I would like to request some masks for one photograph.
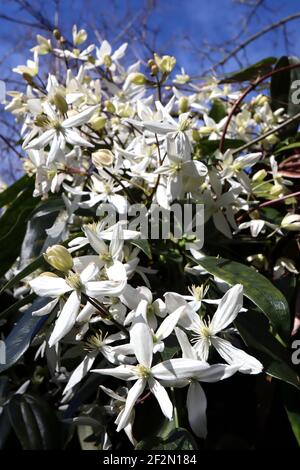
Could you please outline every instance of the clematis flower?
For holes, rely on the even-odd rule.
[[[115,368],[99,369],[91,370],[94,372],[115,377],[127,381],[136,381],[128,393],[123,414],[118,424],[117,431],[122,430],[128,423],[133,409],[136,402],[147,386],[156,398],[163,413],[167,419],[171,420],[173,413],[173,406],[167,392],[160,382],[167,381],[174,385],[201,373],[205,372],[209,373],[210,366],[198,360],[183,359],[171,359],[152,366],[153,356],[153,338],[150,329],[142,317],[133,326],[130,332],[130,341],[133,346],[138,365],[134,366],[128,365],[121,365]]]
[[[103,337],[101,330],[99,333],[90,336],[86,342],[85,346],[88,352],[81,363],[76,368],[71,375],[67,384],[63,392],[65,394],[82,380],[87,375],[99,353],[100,353],[110,362],[114,364],[127,363],[132,363],[132,359],[123,354],[126,349],[126,345],[114,346],[114,347],[110,345],[117,341],[124,340],[127,336],[122,332]]]
[[[243,300],[243,285],[237,284],[226,292],[219,304],[215,314],[212,319],[207,321],[202,319],[191,309],[189,309],[185,318],[185,329],[191,332],[195,350],[201,359],[207,361],[210,347],[214,347],[223,359],[229,364],[240,363],[239,371],[244,373],[257,374],[261,372],[263,368],[262,364],[252,356],[234,346],[228,341],[218,336],[221,332],[233,322],[242,308]]]
[[[86,139],[83,138],[75,129],[89,121],[98,107],[98,105],[90,107],[73,116],[63,120],[54,110],[50,104],[44,102],[43,109],[46,117],[41,116],[41,124],[44,131],[40,136],[35,138],[28,143],[23,144],[25,149],[36,149],[40,150],[45,148],[50,142],[50,150],[48,154],[47,165],[57,158],[60,152],[63,152],[63,148],[66,142],[72,145],[88,147],[93,147],[94,145]]]
[[[187,394],[187,407],[189,423],[194,433],[199,437],[205,439],[207,436],[207,419],[206,415],[207,401],[205,393],[201,385],[199,380],[193,379],[189,381],[189,386]],[[232,376],[238,369],[238,365],[227,366],[225,365],[219,364],[211,366],[211,374],[202,376],[201,380],[205,382],[211,382],[209,383],[220,381]],[[191,345],[185,332],[179,328],[175,328],[175,332],[183,354],[183,358],[188,358],[194,360],[199,359],[198,355],[194,348]]]
[[[49,340],[49,347],[53,346],[65,336],[74,326],[80,309],[82,292],[91,297],[103,295],[115,295],[121,292],[124,288],[126,284],[126,272],[123,279],[114,280],[115,274],[115,269],[111,270],[107,269],[108,281],[92,281],[99,272],[99,268],[93,263],[89,263],[83,270],[79,271],[74,262],[74,271],[67,274],[65,278],[60,277],[52,273],[45,273],[41,275],[29,282],[30,286],[35,293],[42,297],[54,297],[54,300],[50,301],[46,306],[32,314],[38,316],[45,315],[51,312],[65,294],[70,294],[62,309],[56,322],[52,333]]]

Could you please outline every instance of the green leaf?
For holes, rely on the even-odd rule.
[[[248,298],[263,311],[280,336],[285,340],[289,339],[290,329],[290,316],[288,303],[282,293],[265,277],[251,268],[240,263],[222,258],[209,257],[205,257],[195,261],[211,274],[218,277],[231,285],[241,283],[244,288],[244,295]]]
[[[285,151],[290,150],[297,148],[299,148],[300,146],[300,142],[295,142],[290,144],[279,148],[279,149],[274,152],[276,154],[278,154]]]
[[[198,148],[200,149],[200,153],[204,156],[213,154],[219,148],[220,144],[220,140],[215,140],[201,139],[197,144]],[[242,140],[236,139],[225,139],[224,144],[224,150],[231,149],[235,149],[245,144],[246,143]]]
[[[1,312],[0,313],[0,319],[8,317],[10,314],[16,312],[18,309],[27,304],[32,303],[32,302],[36,297],[37,296],[33,293],[28,295],[14,303],[3,311]]]
[[[295,91],[292,87],[293,82],[300,79],[300,61],[298,57],[286,56],[282,56],[276,64],[274,70],[286,67],[299,64],[299,67],[291,70],[286,70],[273,75],[271,81],[270,89],[271,99],[271,107],[273,111],[283,108],[290,118],[300,112],[300,104],[296,104],[292,97]],[[293,122],[280,131],[280,134],[282,138],[296,134],[298,128],[299,120],[294,122]]]
[[[166,438],[155,437],[139,442],[136,447],[136,450],[193,450],[197,449],[197,445],[192,435],[186,430],[182,428],[177,428],[169,433]]]
[[[151,248],[149,243],[148,240],[144,239],[139,239],[135,240],[133,239],[128,241],[133,245],[137,247],[150,259],[152,259],[152,257]]]
[[[33,178],[28,176],[29,175],[24,175],[18,180],[2,192],[0,194],[0,207],[2,207],[11,203],[17,197],[19,193],[27,187],[29,186],[33,188]]]
[[[248,67],[244,68],[237,72],[229,75],[220,82],[223,83],[237,83],[252,80],[267,73],[271,71],[273,67],[277,60],[277,58],[273,57],[268,57]]]
[[[297,441],[300,447],[300,395],[298,391],[286,384],[282,384],[282,391],[284,404],[286,411],[292,430]]]
[[[5,341],[6,347],[6,364],[0,364],[0,373],[14,365],[26,351],[31,343],[32,340],[41,328],[48,317],[47,315],[41,317],[37,316],[32,316],[32,312],[41,308],[47,304],[52,299],[43,297],[44,298],[37,298],[32,305],[27,311],[23,313],[21,317],[7,337]]]
[[[227,115],[226,109],[222,101],[217,99],[215,100],[214,100],[210,111],[209,113],[209,117],[211,117],[214,121],[218,123],[219,122]]]
[[[0,259],[0,276],[4,274],[9,269],[20,253],[21,245],[25,235],[27,222],[32,211],[39,201],[37,198],[33,198],[31,185],[18,195],[18,196],[8,207],[0,219],[0,240],[1,244]]]
[[[48,246],[50,244],[59,243],[58,239],[53,240],[47,235],[46,230],[52,226],[61,210],[65,208],[62,198],[54,197],[46,202],[38,205],[32,213],[30,219],[27,224],[26,232],[24,238],[21,249],[20,258],[20,268],[24,267],[35,258],[40,255],[42,251],[45,251],[45,242],[47,238],[49,241]]]
[[[46,268],[48,266],[42,254],[39,257],[30,263],[15,276],[2,287],[0,291],[0,294],[6,290],[6,289],[10,289],[14,286],[21,280],[35,271],[35,270],[40,269]],[[80,234],[76,233],[69,237],[68,239],[61,243],[61,245],[66,246],[68,246],[68,244],[72,239],[78,237],[76,236],[80,236]]]
[[[240,313],[234,322],[242,338],[249,348],[251,353],[262,362],[266,373],[274,377],[290,384],[299,389],[300,389],[300,379],[291,362],[291,356],[290,351],[281,344],[269,331],[267,319],[259,311],[249,310],[248,312]]]
[[[45,400],[29,394],[20,395],[16,394],[10,401],[8,407],[8,411],[11,424],[24,450],[51,450],[60,448],[60,431],[58,421],[54,411]]]

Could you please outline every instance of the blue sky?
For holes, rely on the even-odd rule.
[[[148,25],[150,29],[158,31],[155,46],[157,51],[176,55],[178,66],[183,66],[189,74],[200,75],[203,70],[208,68],[209,62],[201,63],[199,57],[203,41],[216,44],[221,44],[240,33],[245,9],[231,0],[157,0],[158,7],[150,14]],[[134,54],[141,55],[140,40],[137,36],[140,26],[139,12],[147,0],[61,0],[59,12],[59,24],[64,33],[70,37],[71,29],[74,22],[80,27],[87,27],[91,41],[99,42],[93,31],[96,27],[102,39],[106,38],[119,44],[124,41],[124,30],[129,31],[133,38],[130,46]],[[35,44],[36,33],[47,34],[34,28],[29,28],[0,18],[0,80],[11,76],[9,70],[14,66],[24,63],[30,56],[29,48]],[[253,18],[246,33],[240,37],[240,40],[260,30],[265,26],[282,18],[300,11],[300,0],[265,0],[266,6],[261,8],[257,16]],[[247,48],[247,58],[242,51],[239,56],[243,62],[253,63],[269,56],[280,56],[287,53],[286,44],[282,32],[266,35]],[[27,22],[35,21],[12,0],[0,0],[0,13]],[[288,54],[300,56],[300,19],[290,23],[288,27],[289,37]],[[55,0],[43,1],[27,0],[34,6],[39,5],[46,18],[54,24],[55,18]],[[2,178],[7,179],[7,165],[3,160],[0,140],[0,166]],[[238,70],[238,63],[232,59],[226,66],[225,71]],[[103,22],[109,26],[107,31],[101,26]],[[0,108],[0,115],[4,111]],[[121,20],[121,25],[116,24]]]

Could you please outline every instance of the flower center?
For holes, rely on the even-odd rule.
[[[71,273],[67,276],[66,280],[69,285],[76,290],[82,290],[83,286],[81,281],[80,276],[78,273]]]
[[[143,365],[139,364],[140,365],[136,366],[137,374],[139,377],[139,378],[146,379],[151,375],[151,370]]]

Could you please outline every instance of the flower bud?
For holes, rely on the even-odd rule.
[[[300,215],[298,214],[288,214],[282,219],[281,224],[281,228],[282,228],[289,231],[296,231],[300,230]]]
[[[105,108],[108,112],[112,114],[116,112],[116,109],[114,105],[111,101],[107,100],[104,103]]]
[[[57,109],[63,114],[67,113],[68,109],[68,106],[66,101],[62,94],[60,92],[56,92],[53,98],[53,101]]]
[[[97,131],[98,131],[104,128],[107,120],[105,116],[95,116],[97,117],[93,117],[90,121],[90,124],[93,129]]]
[[[154,64],[151,68],[151,73],[150,71],[151,76],[156,76],[158,74],[159,70],[156,64]]]
[[[53,31],[53,35],[56,40],[60,40],[61,36],[61,32],[57,29],[54,29]]]
[[[144,85],[147,81],[147,79],[144,74],[137,72],[135,73],[133,73],[129,74],[128,78],[130,82],[136,85]]]
[[[184,113],[188,111],[189,103],[188,98],[184,96],[183,96],[179,98],[178,104],[180,113]]]
[[[63,272],[67,272],[72,269],[73,265],[73,261],[72,257],[69,252],[64,246],[60,245],[53,245],[47,249],[44,255],[45,260],[54,268],[58,270]]]
[[[170,74],[175,66],[176,62],[176,61],[175,57],[166,55],[162,57],[161,57],[156,54],[154,54],[154,56],[156,64],[161,72],[165,74]]]
[[[92,153],[92,161],[93,163],[96,167],[111,166],[114,160],[114,156],[112,152],[108,149],[102,149]]]
[[[267,171],[263,169],[262,169],[258,171],[252,176],[252,181],[255,182],[262,182],[265,178],[267,175]]]
[[[80,45],[86,41],[87,37],[87,32],[83,29],[77,31],[77,28],[75,24],[73,27],[72,33],[73,37],[73,44],[77,46]]]

